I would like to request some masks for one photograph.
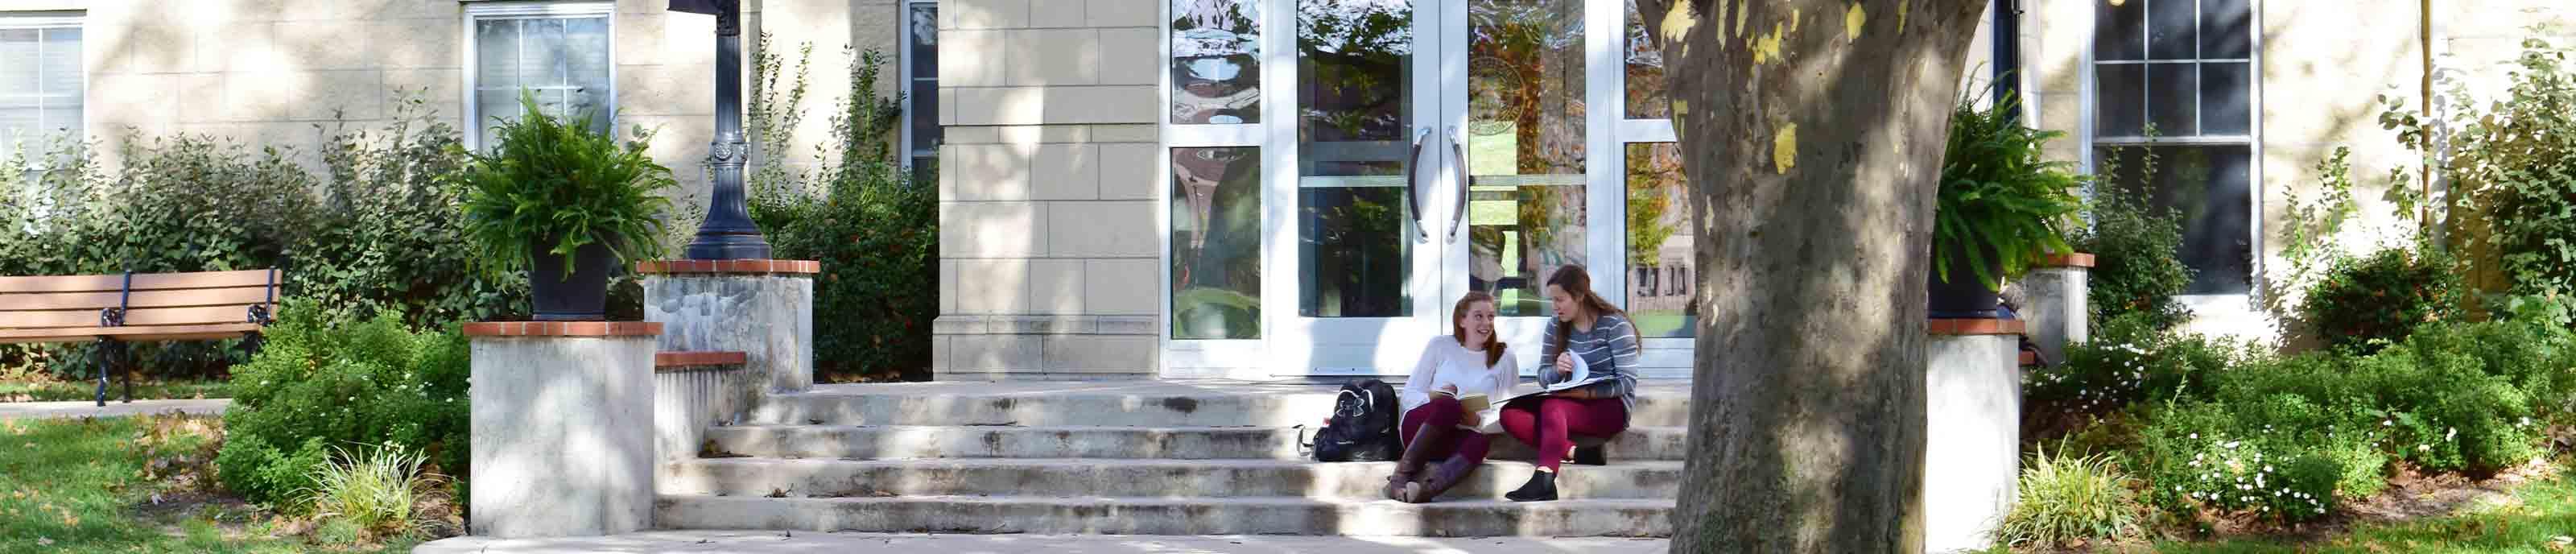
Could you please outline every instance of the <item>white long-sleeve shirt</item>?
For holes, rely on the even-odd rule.
[[[1431,399],[1431,392],[1446,386],[1455,386],[1462,396],[1472,396],[1480,392],[1489,398],[1498,400],[1509,395],[1518,381],[1517,363],[1512,356],[1504,356],[1493,366],[1485,365],[1486,351],[1465,349],[1453,336],[1441,335],[1432,338],[1424,348],[1420,360],[1399,394],[1400,406],[1408,414]]]

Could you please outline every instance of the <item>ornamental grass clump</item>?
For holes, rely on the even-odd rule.
[[[2055,546],[2077,542],[2107,541],[2135,536],[2140,530],[2141,509],[2135,501],[2130,480],[2113,457],[2106,455],[2073,456],[2061,451],[2053,456],[2043,448],[2032,455],[2017,481],[2018,501],[1996,530],[1998,541],[2013,545]]]
[[[442,478],[421,471],[425,456],[392,442],[383,446],[350,450],[333,447],[333,460],[315,468],[311,477],[313,487],[302,492],[317,517],[327,521],[344,521],[370,537],[390,537],[410,535],[421,527],[412,509],[421,498],[438,490]]]

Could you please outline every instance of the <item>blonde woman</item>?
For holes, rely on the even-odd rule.
[[[1507,345],[1496,339],[1494,323],[1497,314],[1493,296],[1482,292],[1468,292],[1453,306],[1452,335],[1431,339],[1399,396],[1404,412],[1400,431],[1407,447],[1387,485],[1387,497],[1407,503],[1428,502],[1463,480],[1483,462],[1490,445],[1490,437],[1476,429],[1495,417],[1494,411],[1470,412],[1465,398],[1502,399],[1510,394],[1518,374],[1517,363],[1505,354]],[[1425,473],[1425,464],[1432,459],[1444,459],[1437,468]]]

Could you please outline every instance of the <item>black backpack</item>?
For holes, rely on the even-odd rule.
[[[1344,385],[1338,392],[1334,411],[1323,428],[1316,432],[1312,446],[1314,458],[1322,462],[1374,461],[1394,460],[1401,456],[1402,448],[1397,428],[1400,408],[1395,388],[1377,379],[1368,379]]]

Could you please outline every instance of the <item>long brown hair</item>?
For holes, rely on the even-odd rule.
[[[1480,302],[1494,303],[1496,299],[1490,294],[1479,291],[1469,291],[1454,305],[1452,319],[1453,337],[1463,348],[1466,344],[1465,339],[1467,332],[1462,324],[1473,304]],[[1501,341],[1499,333],[1494,336],[1489,338],[1485,348],[1486,360],[1486,367],[1490,368],[1499,363],[1508,345]]]
[[[1558,267],[1544,283],[1558,287],[1566,293],[1575,297],[1578,302],[1597,317],[1616,314],[1625,317],[1624,312],[1593,291],[1588,274],[1582,266],[1570,264]],[[1572,320],[1559,320],[1557,325],[1553,347],[1560,353],[1565,351],[1572,331]]]

